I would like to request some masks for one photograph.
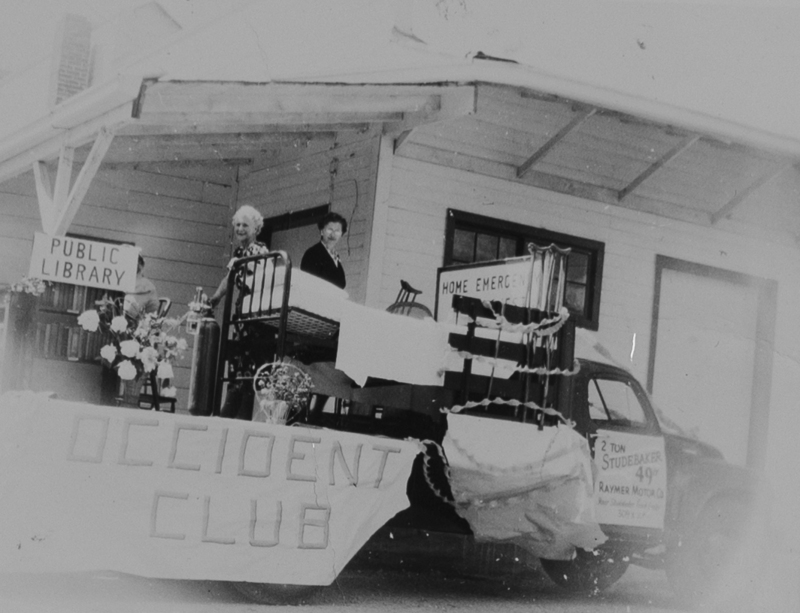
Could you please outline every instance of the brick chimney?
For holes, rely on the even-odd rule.
[[[66,14],[59,25],[56,33],[52,63],[49,96],[50,105],[54,106],[86,88],[90,85],[91,77],[91,42],[92,26],[88,19],[80,15],[72,14]]]

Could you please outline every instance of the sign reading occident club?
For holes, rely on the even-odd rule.
[[[94,287],[116,291],[129,292],[135,291],[135,281],[139,248],[129,245],[106,243],[68,236],[51,236],[37,232],[35,236],[28,277],[38,278],[47,281]]]

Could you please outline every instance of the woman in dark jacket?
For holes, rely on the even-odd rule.
[[[336,250],[337,244],[347,230],[347,221],[338,213],[328,212],[318,223],[321,239],[318,243],[306,250],[301,261],[301,270],[330,282],[343,290],[347,284],[344,270]],[[317,358],[309,361],[318,362],[312,366],[332,375],[344,392],[349,391],[350,381],[345,375],[334,370],[333,362],[325,358],[320,362]],[[317,393],[313,406],[310,409],[308,419],[309,423],[318,423],[325,404],[328,399],[328,395]],[[315,378],[322,376],[317,372]]]
[[[347,221],[337,213],[329,212],[317,223],[320,231],[321,240],[305,252],[301,261],[301,270],[308,273],[326,280],[343,289],[346,285],[345,272],[336,250],[337,244],[347,230]]]

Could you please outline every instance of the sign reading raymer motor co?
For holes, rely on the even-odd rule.
[[[29,277],[50,281],[94,287],[115,291],[134,292],[139,249],[133,246],[106,243],[68,236],[51,236],[36,232],[29,270]]]

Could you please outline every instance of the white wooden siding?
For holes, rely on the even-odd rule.
[[[337,137],[336,146],[331,149],[332,141],[315,142],[291,152],[279,161],[241,177],[238,204],[248,203],[258,208],[266,218],[331,203],[331,209],[348,219],[348,231],[340,243],[339,251],[347,277],[347,290],[352,300],[363,304],[366,290],[365,286],[374,201],[379,137],[374,134],[344,134]],[[336,157],[335,174],[331,179],[332,160]]]
[[[152,279],[161,295],[173,299],[171,318],[184,315],[198,285],[210,293],[215,289],[224,274],[224,267],[230,256],[229,231],[231,215],[231,186],[183,176],[173,169],[161,172],[152,169],[144,171],[128,166],[114,169],[103,169],[94,180],[68,232],[109,240],[131,242],[142,248],[142,254],[146,261],[146,276]],[[34,231],[41,230],[32,172],[4,183],[0,189],[0,255],[4,264],[0,269],[0,283],[12,283],[27,274]],[[177,366],[175,382],[179,389],[178,407],[185,407],[191,360],[192,337],[182,334],[190,344],[190,350]]]

